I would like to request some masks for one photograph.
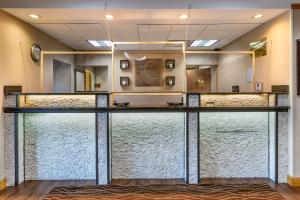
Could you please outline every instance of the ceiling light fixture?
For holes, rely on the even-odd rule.
[[[101,40],[87,40],[88,43],[94,47],[111,47],[112,45],[111,41],[107,40],[99,41]]]
[[[41,17],[35,14],[30,14],[29,16],[34,19],[39,19]]]
[[[179,19],[188,19],[190,17],[186,14],[183,14],[179,16]]]
[[[190,17],[191,9],[191,5],[188,6],[187,14],[183,14],[179,16],[179,19],[186,20],[184,19],[189,19]]]
[[[106,20],[113,20],[114,18],[114,16],[108,13],[107,12],[107,2],[105,2],[105,15],[104,16]]]
[[[213,46],[217,41],[218,43],[218,40],[194,40],[190,45],[190,47],[209,47]]]
[[[105,17],[106,20],[113,20],[114,18],[114,16],[110,14],[106,14]]]
[[[261,18],[265,15],[261,14],[257,14],[257,16],[256,14],[254,18],[256,19],[256,20]]]

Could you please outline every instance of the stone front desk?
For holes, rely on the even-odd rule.
[[[112,179],[181,179],[189,183],[199,183],[202,178],[216,177],[225,178],[269,178],[273,181],[283,183],[287,182],[288,157],[288,94],[189,94],[185,96],[186,102],[184,107],[154,107],[148,106],[123,108],[109,107],[110,94],[10,94],[5,97],[5,162],[7,183],[13,186],[28,180],[47,180],[96,179],[98,184],[109,184]]]

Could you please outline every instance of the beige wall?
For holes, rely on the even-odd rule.
[[[0,31],[1,29],[0,39],[0,108],[2,108],[4,96],[3,95],[3,85],[22,85],[24,92],[40,92],[40,66],[31,60],[30,53],[31,43],[37,43],[41,46],[43,50],[71,50],[71,49],[33,27],[15,18],[1,10],[0,11]],[[0,114],[0,181],[4,176],[4,154],[3,156],[4,148],[3,123],[3,111]]]
[[[140,53],[129,53],[130,56],[134,58],[139,58],[145,56],[149,59],[161,58],[163,67],[163,86],[159,87],[135,87],[135,63],[134,59],[130,59],[130,68],[127,70],[120,70],[120,60],[128,59],[122,53],[118,53],[114,55],[114,72],[115,76],[114,85],[114,91],[117,92],[179,92],[184,91],[185,87],[184,82],[185,84],[185,71],[184,58],[182,53],[157,53],[153,52],[153,53],[142,52]],[[175,69],[169,70],[165,68],[165,63],[167,59],[175,59]],[[165,78],[168,76],[175,76],[176,80],[174,86],[167,86],[165,83]],[[130,78],[130,85],[125,87],[120,86],[120,78],[118,78],[123,76]]]
[[[286,12],[273,20],[260,26],[254,30],[243,36],[221,50],[230,51],[249,51],[249,43],[262,39],[266,37],[268,41],[268,50],[267,48],[268,55],[256,59],[256,71],[255,76],[257,82],[263,82],[265,91],[271,91],[271,85],[278,84],[289,84],[290,78],[290,21],[289,12]],[[226,91],[231,90],[231,87],[234,82],[241,84],[242,91],[251,90],[251,84],[245,82],[247,69],[252,66],[250,56],[232,55],[221,55],[219,62],[219,88],[222,91]],[[231,80],[228,79],[229,75],[232,76]]]
[[[297,95],[297,65],[296,61],[297,59],[296,52],[297,54],[296,47],[296,40],[300,38],[300,10],[293,10],[292,15],[292,21],[293,19],[292,26],[293,34],[291,42],[292,42],[292,62],[291,79],[292,77],[291,84],[292,86],[290,92],[290,102],[291,106],[290,113],[290,127],[289,148],[290,162],[289,175],[291,176],[300,177],[300,159],[299,155],[300,149],[300,122],[299,124],[300,118],[300,96]]]

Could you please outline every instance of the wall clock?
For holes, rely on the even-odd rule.
[[[41,58],[41,52],[42,50],[40,46],[36,44],[33,44],[31,48],[31,56],[33,61],[36,62],[40,62]]]

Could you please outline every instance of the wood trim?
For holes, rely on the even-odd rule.
[[[288,185],[292,187],[300,187],[300,177],[294,177],[288,176]]]
[[[300,4],[291,4],[291,9],[300,9]]]
[[[0,180],[0,191],[6,189],[6,178],[2,179],[4,180]]]

